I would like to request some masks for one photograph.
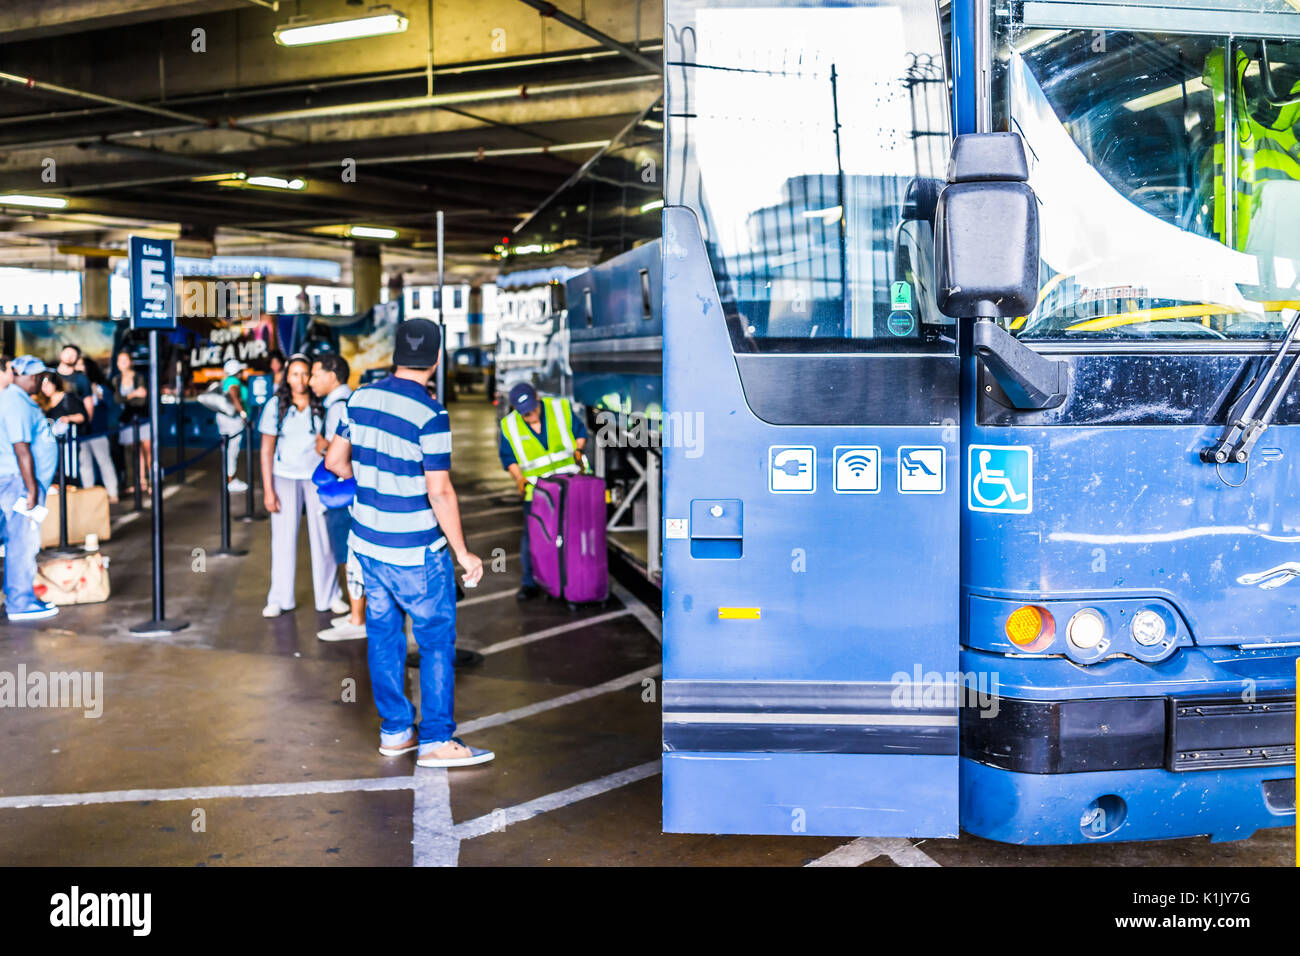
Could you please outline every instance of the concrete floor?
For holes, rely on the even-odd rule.
[[[106,604],[68,608],[52,621],[0,627],[0,670],[103,671],[103,717],[89,720],[73,709],[11,709],[0,714],[0,865],[390,865],[433,864],[490,865],[962,865],[1292,865],[1294,832],[1274,829],[1234,844],[1212,844],[1206,839],[1064,848],[1011,847],[972,838],[920,841],[817,838],[667,835],[660,833],[659,704],[642,702],[642,681],[658,674],[661,649],[652,631],[657,617],[620,587],[608,606],[571,614],[562,604],[514,602],[520,517],[509,481],[498,468],[492,409],[476,396],[453,404],[455,477],[471,548],[488,562],[505,558],[461,604],[458,644],[487,652],[482,664],[457,674],[458,734],[498,752],[493,764],[453,771],[415,771],[413,756],[381,758],[362,641],[327,645],[314,637],[330,618],[312,611],[305,534],[300,553],[297,612],[270,621],[261,618],[270,558],[267,524],[234,524],[234,543],[249,555],[221,558],[194,553],[218,546],[214,455],[190,472],[188,484],[169,481],[166,540],[168,615],[192,620],[191,628],[167,638],[137,638],[127,629],[150,616],[149,521],[120,511],[111,543],[113,598]],[[355,703],[343,700],[349,682],[355,682]]]

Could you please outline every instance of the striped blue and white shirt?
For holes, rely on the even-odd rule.
[[[354,552],[392,565],[423,566],[427,549],[445,544],[429,501],[425,472],[450,470],[451,436],[448,412],[417,382],[390,376],[354,391],[347,404],[346,424],[338,431],[351,442],[352,467],[357,489],[351,511],[353,522],[348,545]]]

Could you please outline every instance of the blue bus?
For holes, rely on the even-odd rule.
[[[1295,692],[1300,639],[1300,423],[1295,332],[1300,299],[1300,11],[1287,0],[847,0],[666,0],[665,202],[661,254],[663,413],[700,423],[693,446],[663,436],[663,827],[670,832],[954,837],[961,831],[1008,843],[1061,844],[1203,836],[1229,841],[1295,822]]]

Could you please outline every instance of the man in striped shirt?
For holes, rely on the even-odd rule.
[[[380,752],[390,757],[418,749],[417,764],[427,767],[467,766],[493,760],[493,752],[472,747],[453,737],[455,608],[456,592],[452,553],[464,570],[466,587],[476,586],[483,573],[482,561],[465,548],[456,495],[449,477],[451,438],[448,412],[425,391],[441,354],[440,328],[432,321],[416,318],[398,324],[394,354],[395,371],[391,376],[357,390],[348,401],[346,418],[328,447],[325,466],[337,475],[357,480],[348,544],[361,566],[365,587],[369,669],[376,706],[382,720]],[[414,707],[404,693],[406,650],[403,616],[409,614],[420,653],[421,718],[417,732]]]

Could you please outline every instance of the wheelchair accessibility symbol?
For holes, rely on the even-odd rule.
[[[969,481],[968,507],[971,511],[1022,514],[1032,513],[1032,449],[1027,446],[998,446],[970,445],[969,450]]]

